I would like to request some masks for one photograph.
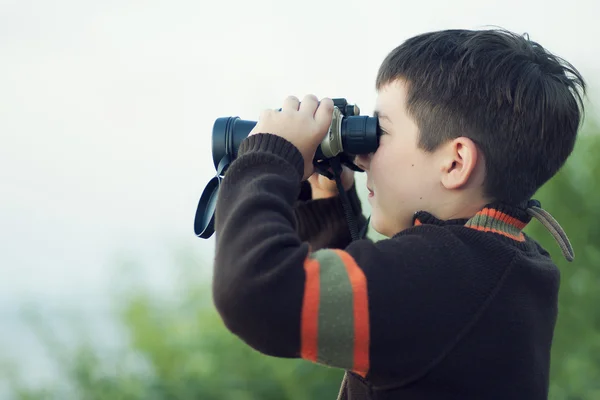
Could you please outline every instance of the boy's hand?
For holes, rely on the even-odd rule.
[[[314,172],[308,179],[311,187],[313,200],[333,197],[339,194],[335,180],[331,180],[325,176]],[[342,185],[345,191],[348,191],[354,183],[354,171],[343,165],[343,169],[341,177]]]
[[[280,111],[270,109],[263,111],[256,125],[249,134],[268,133],[280,136],[292,143],[302,154],[304,161],[304,175],[302,180],[308,179],[314,171],[313,160],[316,150],[328,132],[331,123],[334,108],[333,101],[328,98],[321,99],[320,105],[315,95],[306,95],[301,103],[294,95],[286,98]]]

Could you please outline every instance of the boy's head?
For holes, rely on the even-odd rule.
[[[442,219],[469,217],[486,204],[497,201],[517,205],[526,201],[560,169],[572,151],[583,112],[582,96],[585,92],[585,83],[575,68],[527,38],[499,30],[476,31],[460,30],[447,30],[419,35],[408,40],[391,52],[382,63],[376,81],[378,95],[376,107],[382,132],[379,149],[372,155],[358,157],[357,164],[366,170],[372,208],[372,225],[378,232],[390,236],[410,226],[414,212],[425,209]]]

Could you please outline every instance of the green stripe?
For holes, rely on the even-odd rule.
[[[477,214],[464,225],[468,227],[473,226],[477,226],[489,228],[504,232],[510,234],[514,236],[518,236],[522,232],[518,228],[513,225],[501,220],[484,215],[480,214]]]
[[[312,254],[320,263],[320,295],[318,325],[318,342],[317,361],[326,365],[349,369],[353,368],[354,334],[353,301],[353,294],[351,284],[343,262],[339,256],[331,250],[323,249]]]

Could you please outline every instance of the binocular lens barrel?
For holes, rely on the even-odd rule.
[[[249,134],[256,124],[256,121],[243,120],[238,117],[223,117],[216,120],[213,127],[212,140],[212,155],[215,168],[218,168],[218,164],[225,155],[229,155],[231,160],[237,159],[237,152],[241,143]]]
[[[256,121],[243,120],[238,117],[223,117],[217,119],[213,125],[212,142],[212,150],[213,162],[216,169],[224,156],[228,155],[231,162],[235,159],[241,142],[247,137],[256,124]],[[375,152],[378,146],[379,132],[378,121],[376,117],[360,116],[351,116],[342,118],[340,133],[343,150],[345,153],[353,155],[364,154]],[[317,156],[322,153],[317,150]]]
[[[344,152],[352,155],[365,154],[375,152],[378,146],[379,133],[378,119],[374,117],[362,116],[353,116],[342,119],[341,130],[341,135]]]

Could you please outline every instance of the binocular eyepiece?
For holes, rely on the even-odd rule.
[[[340,158],[341,162],[356,171],[363,172],[353,162],[355,155],[375,152],[379,144],[380,133],[377,117],[360,116],[360,109],[355,105],[349,105],[345,99],[333,99],[334,105],[332,120],[328,133],[323,140],[317,150],[313,162],[317,166],[323,162],[336,157]],[[213,162],[217,172],[216,176],[209,181],[201,196],[196,213],[194,225],[195,235],[207,239],[214,233],[214,215],[220,182],[229,166],[237,157],[240,145],[257,123],[256,121],[243,120],[238,117],[223,117],[217,119],[213,125],[212,140],[212,152]]]

